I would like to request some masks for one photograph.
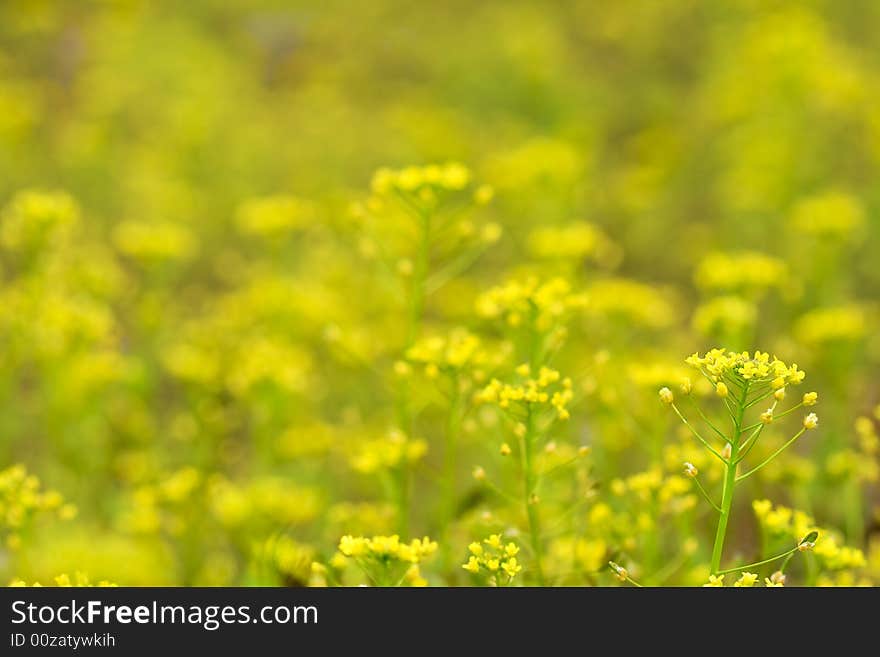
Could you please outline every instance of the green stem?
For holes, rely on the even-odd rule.
[[[712,500],[705,489],[696,477],[692,477],[694,482],[706,500],[716,511],[721,512],[721,508],[716,504]]]
[[[803,428],[782,446],[774,452],[757,466],[743,475],[736,477],[736,481],[738,482],[745,479],[758,471],[769,463],[794,442],[806,431]]]
[[[693,406],[698,412],[701,417],[712,430],[723,440],[727,443],[730,442],[729,438],[720,431],[711,421],[705,414],[699,406],[693,399],[693,395],[688,395],[688,398]]]
[[[713,454],[723,462],[726,462],[723,456],[708,443],[688,421],[673,402],[671,406],[673,410],[679,418],[691,431],[696,438]]]
[[[748,394],[749,386],[747,382],[743,387],[738,402],[738,409],[733,421],[733,441],[730,445],[731,453],[725,463],[724,483],[720,513],[713,548],[711,562],[711,573],[719,574],[727,528],[732,509],[737,467],[736,460],[744,412],[744,405]]]
[[[799,549],[796,547],[785,552],[761,561],[732,568],[724,570],[720,570],[715,574],[726,574],[732,572],[739,571],[763,565],[791,555]]]

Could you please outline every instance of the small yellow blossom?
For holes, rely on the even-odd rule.
[[[484,543],[493,548],[497,549],[501,548],[501,534],[492,534],[486,539],[484,539]]]
[[[726,575],[720,575],[718,576],[714,575],[710,575],[709,580],[703,587],[723,587],[723,581]]]
[[[755,584],[758,578],[758,574],[747,572],[743,572],[738,580],[734,583],[734,587],[754,587]]]
[[[516,557],[512,557],[502,562],[502,567],[509,577],[513,577],[523,569],[518,563]]]

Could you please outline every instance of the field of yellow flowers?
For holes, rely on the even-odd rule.
[[[847,586],[880,584],[880,334],[878,330],[880,227],[880,4],[814,0],[407,2],[400,1],[160,0],[6,0],[0,4],[0,584],[516,586]]]

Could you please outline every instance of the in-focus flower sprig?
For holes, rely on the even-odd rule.
[[[742,474],[738,474],[738,466],[749,454],[759,439],[765,427],[803,407],[810,407],[818,403],[818,394],[814,392],[805,393],[799,402],[780,412],[776,409],[786,398],[788,387],[801,384],[806,374],[795,364],[789,365],[765,352],[734,352],[715,348],[703,355],[695,354],[686,359],[714,388],[716,396],[722,400],[731,427],[723,429],[705,413],[691,395],[692,383],[689,378],[683,381],[679,389],[688,399],[702,422],[714,434],[708,440],[694,423],[685,417],[675,400],[675,394],[666,386],[659,391],[660,400],[671,408],[699,442],[724,464],[724,474],[721,504],[716,504],[697,479],[697,469],[690,463],[685,463],[685,473],[693,480],[703,496],[719,514],[711,565],[712,575],[722,575],[720,568],[723,546],[732,506],[734,489],[737,483],[760,471],[806,432],[818,426],[818,416],[811,412],[804,416],[800,429],[787,441],[754,467]],[[765,402],[770,405],[752,422],[747,421],[749,410]]]
[[[492,586],[507,586],[511,585],[516,575],[523,569],[517,558],[520,548],[512,541],[504,543],[500,534],[492,534],[481,542],[473,542],[468,546],[469,556],[467,562],[462,565],[463,569],[475,575],[482,575]]]

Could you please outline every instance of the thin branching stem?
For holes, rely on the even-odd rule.
[[[743,570],[763,565],[791,555],[798,550],[797,546],[787,551],[761,561],[728,569],[724,570],[720,570],[716,573],[720,575]]]
[[[722,455],[709,444],[689,422],[682,414],[674,403],[670,405],[681,420],[691,431],[698,440],[712,453],[723,462],[726,463],[726,461]]]
[[[717,512],[721,513],[721,508],[716,504],[712,500],[705,489],[696,477],[692,477],[694,482],[706,500]]]
[[[793,443],[807,430],[803,428],[788,441],[757,466],[746,473],[737,477],[736,482],[742,481],[758,471],[769,463],[779,455],[783,451]]]
[[[688,395],[688,398],[693,406],[698,412],[701,417],[712,430],[724,441],[729,443],[730,439],[721,431],[717,428],[705,414],[699,406],[693,399],[692,395]]]

